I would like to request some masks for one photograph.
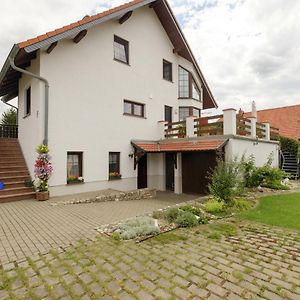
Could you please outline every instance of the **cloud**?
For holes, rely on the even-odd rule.
[[[251,108],[251,101],[256,100],[259,109],[300,103],[300,46],[299,42],[300,30],[300,19],[296,12],[300,10],[300,1],[295,0],[169,0],[171,6],[179,21],[212,91],[216,98],[221,108],[233,106],[237,108],[241,106],[247,109]],[[91,15],[121,4],[128,0],[73,0],[71,6],[68,0],[46,0],[42,1],[22,0],[9,1],[3,0],[1,4],[0,17],[0,64],[3,64],[13,44],[75,21],[87,14]],[[0,111],[4,107],[0,104]]]

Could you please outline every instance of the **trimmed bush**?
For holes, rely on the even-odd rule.
[[[174,223],[175,221],[182,211],[181,211],[177,208],[170,208],[166,211],[165,215],[166,219],[169,223]]]
[[[183,206],[179,208],[184,211],[190,212],[195,215],[197,216],[201,216],[201,211],[199,207],[192,206],[190,205],[185,205],[187,206]]]
[[[156,224],[154,219],[149,217],[137,217],[137,218],[130,220],[129,220],[122,224],[118,226],[116,233],[119,233],[121,238],[125,240],[131,239],[135,238],[139,236],[145,236],[154,234],[159,233],[159,228]]]
[[[187,211],[183,211],[183,212],[179,214],[175,221],[176,224],[180,227],[184,228],[193,227],[198,225],[198,221],[196,217],[193,213]]]
[[[220,213],[224,211],[224,202],[222,201],[217,201],[216,199],[212,199],[205,204],[205,208],[206,212],[214,214],[215,213]]]

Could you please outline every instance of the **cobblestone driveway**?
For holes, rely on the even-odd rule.
[[[157,199],[148,200],[117,202],[112,202],[71,205],[66,205],[50,206],[51,202],[39,202],[31,200],[9,203],[4,203],[0,205],[0,265],[8,262],[21,260],[28,256],[38,253],[47,253],[50,248],[55,248],[68,245],[77,241],[81,238],[94,239],[96,235],[95,228],[99,225],[117,221],[138,215],[151,212],[154,210],[185,201],[193,199],[196,197],[184,195],[175,195],[171,193],[158,193]]]
[[[249,223],[243,223],[234,236],[223,236],[221,240],[215,240],[208,238],[207,231],[210,225],[204,225],[192,230],[177,230],[165,236],[164,240],[152,239],[139,244],[131,242],[116,242],[104,236],[100,235],[95,242],[87,241],[60,251],[51,251],[47,254],[34,256],[15,267],[6,264],[0,272],[0,299],[10,298],[47,299],[207,299],[273,299],[300,299],[300,233]]]

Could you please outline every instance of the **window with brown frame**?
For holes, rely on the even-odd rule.
[[[24,105],[25,103],[24,112],[24,117],[29,116],[31,113],[31,87],[28,87],[25,92],[25,98]]]
[[[182,121],[186,119],[187,117],[192,116],[196,117],[200,117],[200,109],[192,107],[179,107],[179,121]]]
[[[199,101],[201,101],[201,95],[200,90],[197,85],[191,73],[185,69],[183,67],[179,66],[179,98],[185,99],[186,98],[193,99]]]
[[[167,61],[168,60],[163,60],[163,79],[167,80],[168,81],[172,82],[172,63]]]
[[[80,179],[82,178],[82,160],[83,162],[82,156],[83,158],[83,153],[81,152],[67,152],[67,182],[70,183],[81,181]]]
[[[109,179],[121,179],[120,168],[120,152],[109,152]]]
[[[115,35],[114,38],[114,59],[118,61],[122,62],[126,64],[129,64],[129,42]]]
[[[124,115],[128,115],[140,117],[144,117],[145,115],[145,105],[140,103],[130,101],[126,100],[124,100]]]

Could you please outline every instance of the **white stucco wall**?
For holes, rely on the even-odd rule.
[[[173,47],[154,11],[146,7],[134,11],[132,17],[121,26],[116,20],[105,23],[88,30],[87,36],[79,44],[75,44],[72,40],[66,40],[59,42],[56,48],[48,55],[43,49],[40,53],[40,75],[46,77],[50,84],[49,121],[49,144],[53,162],[54,172],[50,182],[52,195],[69,193],[106,188],[129,189],[135,188],[137,172],[133,167],[133,160],[127,156],[133,151],[129,141],[136,139],[151,140],[160,138],[158,132],[157,122],[164,119],[164,105],[173,106],[173,120],[178,121],[178,108],[184,100],[178,101],[178,64],[192,72],[200,87],[200,82],[191,63],[173,53]],[[66,185],[66,172],[67,151],[83,151],[83,175],[85,183],[81,185]],[[129,66],[113,60],[113,44],[114,34],[129,41]],[[114,181],[108,181],[108,152],[121,152],[121,166],[122,180]],[[145,104],[145,118],[140,118],[123,115],[123,99],[139,102]],[[163,58],[173,63],[173,82],[168,82],[162,78],[162,66]],[[186,105],[191,105],[201,108],[203,103],[192,100],[187,100]],[[149,179],[157,182],[153,185],[160,184],[155,177],[163,174],[152,174]],[[37,143],[39,139],[35,138],[33,142]],[[27,160],[31,165],[32,159]]]
[[[247,159],[252,155],[255,157],[255,162],[256,166],[261,166],[265,164],[270,156],[271,156],[273,160],[272,164],[275,168],[279,166],[279,145],[277,142],[265,141],[261,140],[257,141],[253,139],[239,138],[230,138],[225,148],[225,158],[227,161],[236,158],[234,157],[241,158],[244,154]]]
[[[44,120],[43,111],[44,103],[40,100],[44,98],[40,95],[44,94],[44,85],[40,81],[29,76],[23,74],[19,82],[18,109],[19,140],[26,162],[32,178],[34,178],[34,164],[36,157],[35,149],[37,145],[42,143],[43,139],[43,129],[42,125]],[[25,91],[31,86],[31,112],[29,116],[25,116]],[[39,75],[40,71],[40,65],[39,54],[37,58],[31,61],[31,66],[27,68],[27,70],[38,75]]]

